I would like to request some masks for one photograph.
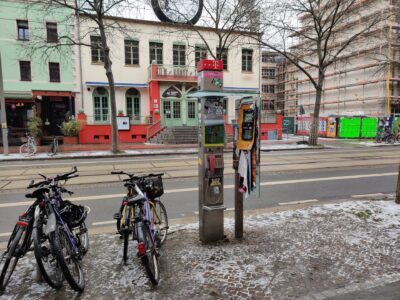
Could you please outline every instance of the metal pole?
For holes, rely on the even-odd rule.
[[[237,143],[238,139],[238,125],[236,120],[232,122],[234,130],[233,147],[233,167],[235,171],[234,174],[235,183],[234,190],[234,197],[235,219],[235,238],[240,239],[243,237],[243,194],[239,192],[240,178],[238,171],[239,158],[236,154]],[[238,113],[235,114],[238,116]]]
[[[1,56],[1,52],[0,54],[0,121],[2,130],[2,134],[3,150],[4,155],[8,155],[8,132],[7,125],[6,112],[6,108],[4,95],[3,78],[2,71]]]

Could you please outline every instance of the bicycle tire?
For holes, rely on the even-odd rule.
[[[19,259],[19,255],[17,247],[21,240],[23,232],[27,229],[18,225],[17,224],[18,228],[15,233],[10,237],[10,241],[6,251],[1,258],[0,265],[2,265],[0,276],[0,290],[3,291],[9,282],[9,281]]]
[[[146,249],[146,254],[142,257],[141,258],[142,263],[144,266],[146,270],[146,272],[150,280],[153,285],[158,285],[159,279],[158,256],[154,247],[150,232],[150,227],[146,224],[142,224],[144,225],[139,227],[143,229],[142,230],[143,242],[144,242]]]
[[[70,246],[67,235],[63,229],[60,230],[60,228],[57,224],[54,232],[50,233],[50,240],[53,247],[53,250],[65,278],[73,290],[79,292],[83,292],[85,287],[85,280],[84,275],[79,262],[75,257],[74,259],[73,251]],[[72,263],[73,268],[71,273],[71,269],[67,265]],[[75,279],[72,273],[73,272],[76,272],[77,276],[77,279]]]
[[[166,239],[169,227],[168,222],[168,218],[166,210],[164,204],[159,200],[153,200],[154,208],[152,205],[151,207],[153,211],[152,212],[152,217],[154,228],[155,234],[158,236],[160,245],[159,246],[163,245]]]
[[[54,142],[52,142],[49,147],[47,153],[50,156],[54,156],[57,152],[57,148]]]
[[[63,286],[63,280],[64,280],[62,271],[52,250],[49,238],[44,234],[43,228],[43,224],[41,220],[35,221],[35,224],[32,235],[33,236],[34,252],[35,257],[40,271],[43,278],[52,288],[58,289]],[[51,267],[48,270],[47,266]]]
[[[123,260],[125,265],[127,264],[128,256],[129,237],[130,235],[128,229],[124,229],[122,233],[124,242],[123,253]]]
[[[30,156],[28,145],[27,143],[23,144],[22,144],[19,149],[19,153],[23,155],[24,156]]]

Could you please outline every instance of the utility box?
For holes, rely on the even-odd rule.
[[[223,156],[224,142],[223,97],[216,97],[204,97],[200,99],[200,110],[201,112],[199,120],[199,173],[199,234],[201,242],[210,242],[220,240],[224,238],[223,223],[223,214],[225,209],[223,195],[223,186],[224,180],[223,176],[224,168],[224,160]]]

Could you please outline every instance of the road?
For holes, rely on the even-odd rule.
[[[321,203],[332,200],[348,199],[355,195],[382,193],[394,193],[399,160],[398,147],[387,147],[368,149],[343,149],[270,152],[262,154],[261,167],[261,198],[253,194],[245,202],[244,206],[246,210],[258,209],[290,204],[299,201]],[[2,162],[0,168],[0,181],[20,184],[28,182],[30,174],[41,172],[48,174],[67,171],[72,165],[77,165],[82,174],[82,182],[76,181],[69,188],[76,193],[69,198],[78,203],[87,205],[92,209],[87,222],[90,227],[101,229],[113,224],[112,216],[119,206],[124,189],[118,177],[108,179],[112,175],[107,175],[111,169],[129,168],[133,170],[140,169],[143,173],[148,165],[151,171],[166,171],[165,194],[162,199],[165,204],[170,219],[189,217],[196,217],[198,213],[196,155],[177,155],[172,156],[91,159],[73,160],[17,162]],[[6,241],[19,212],[23,212],[31,201],[23,197],[27,190],[10,185],[12,188],[0,190],[0,242]],[[225,204],[228,211],[233,210],[233,182],[230,154],[225,154]],[[106,181],[94,182],[96,177],[107,179]]]

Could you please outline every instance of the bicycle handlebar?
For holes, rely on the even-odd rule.
[[[32,180],[28,186],[27,189],[39,187],[46,185],[50,185],[53,180],[56,186],[57,182],[58,184],[58,181],[71,179],[79,176],[78,174],[74,174],[78,171],[77,170],[76,166],[74,166],[71,172],[66,173],[61,175],[58,175],[52,179],[53,178],[49,178],[42,174],[38,174],[46,180],[36,183]]]

